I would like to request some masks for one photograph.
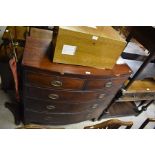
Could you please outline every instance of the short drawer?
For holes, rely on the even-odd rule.
[[[24,115],[24,122],[25,124],[34,123],[38,124],[55,125],[62,125],[76,123],[87,120],[91,119],[91,117],[89,114],[85,112],[86,113],[70,114],[43,114],[35,112],[30,112],[32,111],[25,110]]]
[[[110,91],[120,88],[125,81],[126,79],[127,81],[127,77],[123,77],[121,78],[105,79],[92,80],[88,80],[87,83],[86,88],[87,90],[104,89],[108,91],[108,90],[112,90]]]
[[[29,97],[33,98],[38,99],[49,101],[51,101],[56,103],[65,102],[75,102],[73,103],[81,102],[98,101],[104,101],[106,97],[106,94],[104,92],[98,91],[74,91],[56,90],[44,88],[39,88],[35,87],[25,86],[25,92],[24,90],[25,96],[25,97]]]
[[[47,113],[51,114],[49,113],[73,113],[88,111],[88,110],[92,111],[99,107],[102,102],[94,102],[76,103],[65,102],[63,103],[59,102],[61,103],[55,103],[47,101],[35,99],[27,98],[25,98],[24,101],[24,105],[25,109],[29,110],[33,112]]]
[[[47,87],[55,89],[82,89],[84,84],[84,80],[79,78],[62,77],[58,76],[51,75],[45,74],[40,73],[30,72],[27,71],[25,75],[26,81],[28,83],[36,86],[43,87]]]

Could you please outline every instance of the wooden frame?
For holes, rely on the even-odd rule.
[[[132,127],[133,123],[134,122],[130,121],[125,122],[127,121],[123,121],[116,119],[112,119],[108,120],[99,124],[94,125],[90,126],[84,127],[84,129],[117,129],[122,126],[126,126],[126,129],[130,129]]]

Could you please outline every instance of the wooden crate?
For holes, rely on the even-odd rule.
[[[107,27],[99,26],[95,27],[81,26],[60,26],[62,27],[57,27],[54,32],[53,41],[54,49],[54,53],[53,62],[78,65],[87,66],[98,68],[107,68],[112,69],[114,65],[115,65],[118,58],[124,49],[126,45],[126,43],[124,39],[118,34],[118,32],[111,27]]]

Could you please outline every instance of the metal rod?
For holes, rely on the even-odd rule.
[[[140,109],[138,113],[137,116],[141,114],[142,112],[147,110],[147,108],[155,101],[153,100],[152,100],[148,102],[147,105],[142,106],[141,109],[141,111]]]
[[[155,54],[152,52],[151,52],[144,62],[138,70],[131,79],[128,83],[124,88],[125,90],[129,88],[131,85],[136,79],[139,75],[144,69],[151,60],[153,55]]]

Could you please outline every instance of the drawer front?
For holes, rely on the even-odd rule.
[[[45,74],[36,73],[32,72],[26,72],[25,78],[26,76],[26,82],[30,84],[32,84],[36,86],[42,87],[46,87],[54,89],[79,89],[79,90],[83,88],[84,82],[84,80],[83,79],[73,78],[64,77],[56,76],[52,76]]]
[[[104,101],[106,97],[106,94],[104,92],[86,91],[71,91],[55,90],[43,88],[30,87],[26,86],[25,89],[25,97],[29,97],[33,98],[38,99],[38,98],[42,100],[51,101],[54,103],[65,102],[75,102],[73,103],[81,102],[98,101]]]
[[[99,104],[94,110],[90,111],[88,115],[92,116],[90,117],[92,118],[96,118],[96,119],[100,117],[100,116],[103,112],[108,106],[111,102],[114,97],[114,95],[110,95],[103,103],[104,104]]]
[[[90,110],[90,111],[94,110],[100,106],[100,104],[104,104],[101,102],[94,102],[78,103],[69,103],[71,102],[65,103],[55,103],[47,101],[34,99],[26,98],[24,101],[25,109],[26,109],[33,112],[46,113],[73,113],[82,112]]]
[[[87,90],[104,89],[108,91],[109,90],[115,90],[120,88],[125,81],[126,79],[127,81],[127,77],[123,77],[123,78],[108,79],[94,80],[88,80],[87,83],[86,88]]]
[[[88,113],[84,113],[72,114],[44,114],[33,112],[26,110],[25,109],[24,116],[24,120],[25,124],[34,123],[38,124],[55,125],[62,125],[76,123],[87,120],[91,119],[91,116],[88,115]]]

